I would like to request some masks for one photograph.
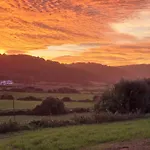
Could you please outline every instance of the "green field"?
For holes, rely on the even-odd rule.
[[[66,127],[50,129],[43,129],[36,131],[21,132],[21,133],[14,135],[8,135],[10,136],[2,135],[0,136],[1,140],[0,141],[0,150],[87,150],[85,149],[94,150],[102,150],[101,146],[105,143],[124,141],[136,139],[141,139],[150,138],[150,119],[143,119],[141,120],[129,121],[117,123],[113,123],[97,125],[86,125],[78,126]]]
[[[41,104],[41,102],[39,101],[21,101],[15,100],[15,109],[32,109],[37,105]],[[80,108],[78,107],[87,108],[91,107],[95,104],[90,102],[83,103],[85,102],[65,102],[65,106],[68,108],[78,108],[76,107]],[[5,110],[12,109],[13,107],[13,101],[11,100],[0,100],[0,110]]]
[[[9,94],[15,97],[16,99],[25,97],[30,96],[34,96],[38,98],[42,98],[43,99],[50,96],[59,98],[68,97],[69,97],[74,100],[83,100],[88,99],[92,100],[94,95],[92,94],[87,93],[75,94],[67,94],[51,93],[34,93],[18,92],[0,92],[0,95],[5,94]]]
[[[12,95],[16,98],[29,96],[33,95],[32,96],[38,97],[43,99],[47,97],[48,96],[50,96],[62,98],[67,96],[73,98],[71,99],[79,100],[86,99],[90,97],[92,97],[92,95],[88,94],[57,94],[39,93],[22,93],[14,92],[8,93],[7,91],[7,94],[11,94]],[[15,100],[15,109],[32,109],[37,105],[41,104],[41,102],[39,101],[23,101]],[[65,102],[65,106],[68,108],[81,108],[79,107],[85,108],[89,108],[93,107],[94,103],[89,102],[83,103],[85,102]],[[13,101],[11,100],[0,100],[0,110],[6,110],[13,109]],[[34,116],[17,116],[16,119],[17,121],[22,123],[27,122],[33,120],[38,120],[44,117]],[[0,123],[10,121],[8,120],[13,119],[13,117],[11,116],[0,116]],[[68,119],[74,116],[72,115],[74,114],[69,114],[71,115],[57,116],[59,117],[55,116],[54,115],[54,119]],[[3,94],[2,92],[1,94]]]

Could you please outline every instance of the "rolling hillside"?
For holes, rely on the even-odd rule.
[[[149,78],[150,76],[150,65],[138,65],[124,66],[116,67],[108,66],[100,64],[92,63],[83,63],[65,64],[61,64],[58,62],[51,61],[49,60],[45,60],[41,58],[27,55],[0,55],[0,80],[9,79],[11,79],[15,81],[24,82],[34,82],[43,81],[48,82],[69,83],[80,83],[82,84],[87,83],[92,81],[96,82],[100,82],[113,83],[123,78],[129,79],[144,78]]]

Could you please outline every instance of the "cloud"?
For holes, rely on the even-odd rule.
[[[135,36],[140,39],[142,39],[149,36],[150,32],[150,20],[149,15],[150,17],[150,13],[149,9],[144,9],[146,10],[142,10],[136,14],[139,17],[132,18],[128,20],[124,20],[124,22],[117,23],[113,23],[112,25],[113,29],[121,33],[123,33]]]
[[[150,63],[149,56],[150,58],[150,42],[146,43],[139,42],[138,44],[128,44],[122,45],[124,44],[119,45],[115,45],[113,44],[110,46],[105,46],[94,48],[88,49],[88,50],[83,52],[78,55],[69,55],[53,58],[53,60],[63,62],[61,63],[65,63],[84,62],[95,62],[108,65],[113,65],[117,66],[124,65],[133,64],[137,64]]]
[[[28,52],[23,51],[19,50],[21,51],[17,50],[8,50],[6,51],[5,52],[5,53],[10,55],[17,54],[26,54]]]
[[[144,45],[144,41],[147,41],[150,29],[148,15],[149,17],[149,9],[150,0],[100,0],[41,0],[37,2],[37,0],[0,0],[0,49],[4,49],[7,53],[27,53],[41,56],[45,58],[50,58],[59,57],[59,60],[71,62],[75,59],[69,59],[70,57],[78,60],[90,61],[94,61],[98,62],[102,61],[107,64],[116,64],[120,62],[123,63],[126,61],[129,63],[136,63],[137,54],[145,53],[148,52],[149,45]],[[130,53],[133,55],[131,59],[126,59],[123,55],[130,57]],[[137,46],[134,44],[139,42],[143,44]],[[68,57],[64,56],[62,55],[71,55]],[[142,62],[140,57],[140,61]]]
[[[89,43],[83,44],[82,43],[78,45],[74,44],[66,44],[54,46],[48,46],[48,50],[51,50],[49,51],[53,50],[58,51],[62,51],[64,50],[67,51],[65,50],[70,51],[76,52],[79,51],[84,51],[90,48],[95,48],[99,46],[100,44],[93,43]]]
[[[41,46],[46,45],[50,45],[56,43],[61,43],[65,44],[67,43],[85,42],[106,41],[110,41],[108,34],[105,38],[104,32],[108,33],[113,32],[108,23],[115,21],[119,21],[123,17],[127,18],[135,11],[140,8],[144,8],[143,4],[147,5],[146,4],[146,0],[140,1],[131,0],[130,1],[117,1],[119,0],[109,1],[102,0],[100,1],[92,0],[84,1],[86,0],[81,1],[77,0],[42,0],[38,2],[35,0],[13,0],[9,1],[1,0],[0,5],[1,3],[1,11],[2,9],[0,21],[4,21],[0,26],[1,27],[0,32],[1,36],[5,36],[7,38],[1,43],[1,47],[8,49],[5,43],[9,41],[9,42],[13,43],[18,41],[10,36],[15,36],[19,38],[24,41],[22,45],[27,44],[30,39],[40,38],[45,36],[44,40],[47,40],[46,44],[41,44]],[[65,43],[64,40],[65,37],[69,37],[68,38]],[[37,43],[36,39],[33,45]],[[16,48],[12,46],[13,50]],[[43,42],[41,39],[41,43]],[[119,12],[122,11],[122,13]]]

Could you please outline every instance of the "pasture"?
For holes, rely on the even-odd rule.
[[[40,93],[33,93],[15,92],[1,92],[0,94],[9,94],[14,96],[15,98],[14,105],[15,103],[15,109],[32,109],[37,105],[41,104],[41,101],[24,101],[16,100],[16,99],[21,97],[33,96],[38,98],[42,98],[43,99],[49,96],[51,96],[61,98],[66,97],[70,97],[74,100],[78,100],[91,99],[92,101],[93,95],[91,94],[62,94]],[[93,107],[94,103],[90,102],[64,102],[66,108],[89,108]],[[16,121],[21,123],[28,122],[33,120],[37,120],[45,118],[49,118],[48,117],[36,116],[16,116]],[[0,100],[0,110],[8,110],[13,109],[13,101],[11,100]],[[65,119],[69,119],[75,115],[73,114],[68,114],[70,115],[54,116],[50,116],[55,119],[60,119],[64,120]],[[13,121],[13,116],[0,116],[0,123],[4,122],[8,122],[11,118]],[[81,114],[84,115],[84,113]],[[78,115],[80,115],[79,113]]]
[[[95,125],[85,125],[79,126],[63,127],[59,128],[43,129],[35,131],[31,131],[18,133],[11,135],[10,133],[8,136],[4,135],[5,136],[1,135],[0,144],[0,150],[15,150],[13,149],[19,150],[23,149],[24,150],[95,150],[100,149],[98,150],[103,150],[104,143],[107,144],[115,142],[119,142],[138,139],[141,140],[145,139],[150,138],[150,119],[142,119],[140,120],[128,121],[124,122],[114,123]]]
[[[73,100],[83,100],[88,99],[92,100],[94,95],[95,94],[85,93],[81,93],[77,94],[79,93],[75,94],[77,93],[73,94],[69,94],[53,93],[37,93],[21,92],[2,92],[1,90],[0,95],[4,94],[8,94],[14,96],[15,100],[16,99],[29,96],[33,96],[38,98],[45,99],[45,98],[50,96],[59,98],[61,99],[65,97],[69,97]]]
[[[39,101],[23,101],[15,100],[15,109],[32,109],[37,105],[41,104],[41,102]],[[85,108],[89,108],[93,106],[95,104],[91,102],[85,102],[87,103],[83,102],[66,102],[64,103],[67,108],[81,108],[79,107]],[[0,110],[6,110],[13,109],[13,101],[11,100],[0,100]]]

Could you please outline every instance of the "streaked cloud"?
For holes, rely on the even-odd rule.
[[[125,33],[126,34],[135,36],[140,39],[142,39],[149,36],[150,34],[150,11],[146,9],[147,10],[142,11],[136,14],[137,16],[134,18],[128,19],[130,20],[125,20],[124,22],[116,23],[115,23],[111,26],[117,31],[121,33]]]
[[[83,52],[78,55],[68,55],[54,58],[53,60],[57,61],[61,61],[62,63],[79,62],[95,62],[104,64],[109,65],[113,65],[118,66],[122,65],[135,64],[139,64],[150,63],[149,56],[150,58],[150,42],[148,43],[144,43],[140,42],[137,44],[128,44],[114,45],[114,44],[107,46],[100,47],[98,48],[90,49],[87,51]]]
[[[133,63],[144,62],[143,58],[145,57],[145,63],[149,62],[147,59],[149,46],[148,41],[150,30],[150,21],[149,17],[150,13],[149,9],[150,7],[150,0],[98,0],[39,0],[41,1],[33,0],[0,0],[0,7],[0,52],[5,52],[9,54],[13,54],[24,53],[43,57],[47,59],[54,59],[62,62],[85,61],[99,62],[111,65],[115,65],[119,63],[126,64]],[[140,54],[140,57],[136,56]]]

